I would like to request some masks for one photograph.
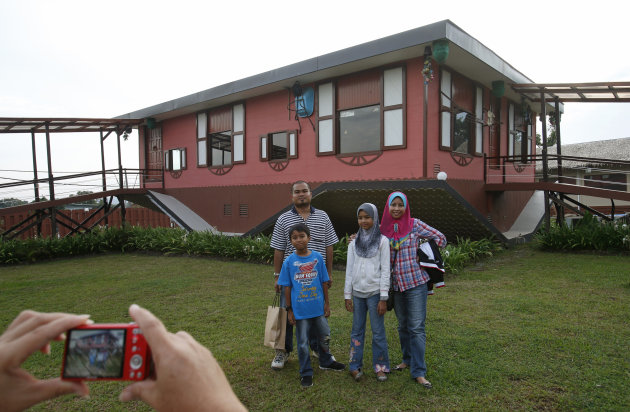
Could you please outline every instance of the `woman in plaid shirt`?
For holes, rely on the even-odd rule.
[[[439,247],[444,247],[446,243],[446,238],[441,232],[410,216],[410,210],[406,195],[401,192],[394,192],[389,195],[382,219],[381,232],[390,240],[391,264],[395,294],[394,308],[398,321],[398,331],[403,357],[402,362],[393,369],[400,371],[410,367],[411,377],[425,388],[432,388],[431,384],[426,378],[425,347],[426,338],[425,329],[428,273],[417,263],[417,250],[421,239],[433,239]]]

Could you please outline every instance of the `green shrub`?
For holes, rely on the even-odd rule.
[[[0,264],[10,264],[32,262],[56,258],[110,252],[123,252],[139,251],[170,255],[211,256],[235,260],[263,263],[271,263],[273,259],[273,250],[270,246],[269,236],[245,237],[228,236],[206,232],[190,232],[177,228],[151,228],[129,227],[127,228],[98,228],[80,235],[61,238],[42,238],[4,241],[0,241]],[[500,246],[489,240],[474,241],[457,238],[457,245],[448,245],[445,254],[445,268],[451,273],[455,273],[467,264],[493,255]],[[347,257],[347,250],[349,239],[346,234],[333,248],[333,263],[337,265],[345,265]]]
[[[554,225],[547,231],[543,229],[537,233],[535,240],[536,244],[540,249],[547,250],[560,250],[564,251],[575,250],[586,250],[609,251],[616,252],[630,250],[630,229],[627,224],[617,222],[599,221],[592,215],[587,213],[584,217],[577,222],[574,227],[570,227],[565,224]]]
[[[445,249],[445,253],[443,253],[445,268],[448,273],[457,273],[467,265],[493,256],[499,251],[502,250],[502,246],[497,242],[490,239],[483,239],[475,241],[458,237],[456,244],[448,244]]]

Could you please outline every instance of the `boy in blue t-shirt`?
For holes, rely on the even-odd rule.
[[[314,329],[318,337],[320,350],[319,368],[340,371],[345,369],[345,365],[334,360],[329,351],[330,329],[326,319],[330,314],[327,283],[329,278],[321,253],[307,249],[310,238],[310,229],[304,224],[298,224],[290,228],[289,234],[291,242],[295,250],[283,263],[277,285],[285,286],[285,301],[291,303],[286,307],[289,323],[296,325],[297,345],[300,366],[301,386],[306,387],[312,386],[313,370],[311,366],[308,336],[309,330]]]

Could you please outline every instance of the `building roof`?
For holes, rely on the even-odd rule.
[[[625,138],[613,139],[562,145],[561,150],[563,156],[570,156],[590,158],[599,158],[615,160],[630,161],[630,137]],[[557,146],[552,146],[547,149],[548,154],[556,155],[557,151]],[[542,153],[541,149],[537,147],[537,153]]]
[[[512,89],[522,94],[531,101],[536,102],[540,102],[542,93],[545,93],[545,99],[551,101],[557,98],[559,102],[605,102],[609,103],[630,102],[630,82],[593,82],[591,83],[572,83],[528,84],[513,84]]]
[[[153,118],[159,121],[232,103],[273,92],[290,89],[296,81],[307,84],[393,63],[423,56],[426,46],[431,46],[434,41],[445,39],[449,41],[449,55],[444,65],[491,89],[492,81],[501,80],[508,84],[533,82],[480,42],[468,34],[449,20],[445,20],[310,59],[208,89],[119,116],[119,118]],[[520,102],[520,94],[506,86],[506,96]]]
[[[618,162],[630,162],[630,137],[623,138],[562,145],[561,152],[563,159],[562,164],[564,168],[589,167],[618,167],[623,164]],[[557,154],[557,148],[555,145],[547,148],[547,153],[554,159]],[[557,160],[550,160],[548,168],[553,169],[557,168]],[[542,162],[538,161],[536,167],[537,170],[542,170]],[[542,152],[541,148],[537,148],[537,153],[539,156]]]
[[[123,132],[142,123],[143,119],[132,118],[118,119],[96,118],[23,118],[19,117],[13,118],[4,118],[0,117],[0,133],[45,133],[47,130],[52,133],[89,132]]]

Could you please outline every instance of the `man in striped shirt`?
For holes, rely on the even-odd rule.
[[[290,210],[284,213],[277,219],[271,239],[271,246],[274,250],[274,278],[276,291],[281,292],[281,287],[277,283],[284,260],[294,252],[294,248],[290,241],[289,231],[295,224],[302,223],[307,225],[311,233],[311,238],[308,244],[309,249],[319,252],[324,258],[330,280],[327,286],[332,287],[332,275],[333,245],[339,241],[331,222],[325,211],[311,207],[312,193],[308,184],[303,181],[297,181],[292,186],[291,190],[293,206]],[[277,370],[282,369],[293,347],[293,326],[287,322],[285,350],[277,350],[271,368]],[[281,293],[281,307],[285,307],[284,293]]]

